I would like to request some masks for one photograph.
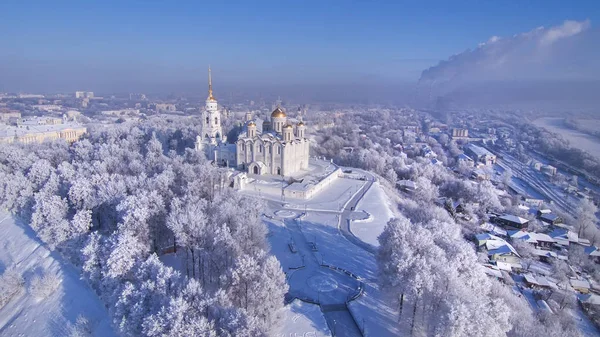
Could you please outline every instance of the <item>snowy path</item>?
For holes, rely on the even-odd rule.
[[[351,213],[355,210],[357,206],[360,201],[371,187],[375,179],[370,173],[368,180],[366,184],[362,186],[358,193],[353,196],[344,207],[339,224],[338,224],[340,231],[345,238],[352,243],[357,246],[364,250],[373,254],[376,252],[376,248],[373,246],[361,240],[352,233],[350,228],[351,224]]]
[[[69,264],[62,262],[62,258],[57,254],[50,251],[38,241],[30,227],[18,225],[11,216],[5,213],[1,213],[0,232],[0,273],[12,267],[23,276],[25,287],[10,300],[4,307],[0,308],[0,336],[25,336],[29,337],[44,336],[66,336],[69,324],[73,324],[79,315],[85,316],[90,321],[92,336],[115,336],[106,309],[96,295],[85,282],[80,279],[79,272]],[[53,274],[58,276],[60,283],[57,289],[45,298],[41,299],[30,293],[29,286],[33,277],[43,274]]]

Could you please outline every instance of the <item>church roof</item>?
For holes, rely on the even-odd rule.
[[[279,107],[278,107],[272,112],[271,116],[272,118],[285,117],[286,117],[286,115],[284,111]]]

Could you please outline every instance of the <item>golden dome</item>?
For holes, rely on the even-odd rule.
[[[303,126],[306,125],[302,122],[304,121],[299,121],[301,122],[298,122],[297,126]]]
[[[271,118],[275,118],[286,117],[286,115],[284,111],[279,107],[278,107],[272,112],[271,117]]]
[[[256,126],[255,122],[254,121],[250,121],[248,124],[248,126]]]
[[[289,129],[293,128],[292,125],[288,124],[283,127],[285,129]]]

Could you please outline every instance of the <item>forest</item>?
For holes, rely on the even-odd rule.
[[[0,147],[0,191],[2,206],[32,228],[40,239],[81,270],[82,274],[106,305],[116,327],[124,336],[216,336],[267,335],[278,309],[283,306],[287,286],[284,274],[277,259],[270,255],[265,237],[267,230],[261,219],[261,204],[233,192],[222,172],[193,150],[192,145],[199,126],[189,119],[153,118],[140,123],[125,123],[108,127],[94,126],[85,138],[72,144],[53,142],[31,145],[14,144]],[[176,270],[161,261],[163,252],[179,251],[184,268]]]

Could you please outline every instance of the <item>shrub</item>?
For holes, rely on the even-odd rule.
[[[29,292],[34,296],[40,299],[44,299],[53,293],[57,289],[60,284],[60,279],[57,274],[51,273],[47,273],[42,276],[36,275],[31,281]]]

